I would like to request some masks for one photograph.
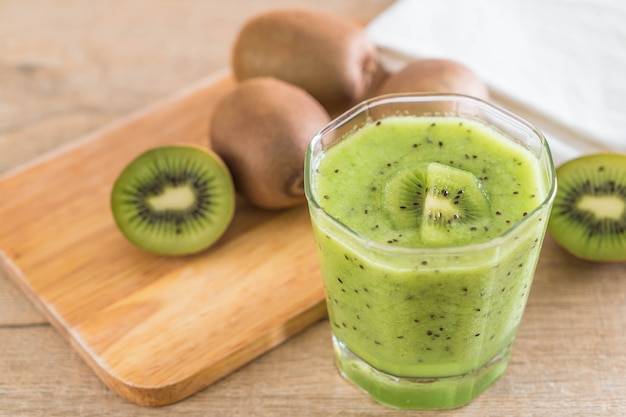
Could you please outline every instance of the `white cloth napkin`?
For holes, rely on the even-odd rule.
[[[411,58],[445,58],[457,60],[471,68],[489,85],[495,101],[530,121],[542,130],[548,139],[557,164],[586,152],[609,149],[626,152],[626,0],[399,0],[368,24],[367,32],[380,49],[384,64],[394,71]]]

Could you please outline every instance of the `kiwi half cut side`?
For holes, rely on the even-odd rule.
[[[549,231],[557,243],[577,257],[592,261],[626,261],[626,155],[617,153],[599,153],[579,157],[563,164],[556,170],[558,187],[548,227]]]
[[[116,224],[124,236],[135,245],[150,252],[167,255],[184,255],[199,252],[209,247],[221,237],[228,227],[234,214],[235,204],[235,191],[230,173],[220,158],[211,150],[191,145],[170,145],[151,149],[138,156],[127,165],[115,181],[111,195],[111,208]]]

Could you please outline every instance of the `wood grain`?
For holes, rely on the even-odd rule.
[[[561,417],[613,417],[626,415],[626,264],[592,264],[576,260],[559,249],[548,235],[507,374],[471,405],[455,411],[414,413],[386,408],[373,402],[340,378],[333,365],[329,323],[324,319],[186,400],[164,407],[141,407],[125,400],[101,382],[75,349],[71,348],[9,278],[0,270],[0,417],[131,416],[203,416],[404,417],[410,415],[456,417],[542,416]],[[121,117],[228,65],[228,50],[238,28],[250,16],[258,11],[287,5],[313,7],[366,22],[394,2],[390,0],[239,0],[228,2],[197,0],[136,0],[132,2],[63,0],[3,0],[0,5],[0,173],[5,173],[73,143],[80,136]],[[0,208],[11,201],[0,193]]]
[[[323,291],[306,207],[270,212],[252,208],[240,199],[232,226],[217,245],[200,254],[179,258],[156,256],[135,248],[124,239],[112,221],[109,204],[110,190],[117,175],[132,158],[150,147],[173,143],[190,143],[207,146],[210,115],[215,105],[236,83],[229,75],[212,76],[166,101],[148,108],[82,140],[70,149],[8,175],[0,180],[0,194],[12,196],[0,209],[0,257],[10,275],[107,385],[126,399],[144,405],[163,405],[183,399],[226,375],[324,316]]]

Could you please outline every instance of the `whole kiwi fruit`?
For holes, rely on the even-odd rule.
[[[227,229],[233,217],[235,206],[235,191],[231,176],[226,166],[217,154],[206,148],[185,144],[161,146],[150,149],[136,157],[124,168],[115,181],[111,195],[111,208],[114,219],[122,234],[131,242],[142,249],[155,253],[167,255],[184,255],[199,252],[213,245]]]
[[[330,121],[330,115],[312,96],[302,89],[272,77],[258,77],[241,82],[217,104],[210,123],[210,140],[212,147],[223,159],[232,173],[236,189],[251,203],[258,207],[269,209],[282,209],[300,204],[305,201],[303,180],[304,162],[307,146],[313,135]]]
[[[394,93],[448,93],[468,95],[485,100],[489,100],[489,92],[486,85],[479,76],[468,67],[457,61],[446,59],[422,59],[409,62],[403,68],[387,77],[375,91],[375,95],[380,95]]]
[[[556,242],[576,257],[591,261],[600,261],[609,262],[626,261],[626,154],[606,152],[580,156],[563,164],[556,170],[558,187],[548,225],[548,229]]]
[[[362,27],[348,19],[314,10],[290,8],[269,11],[256,15],[246,22],[238,34],[233,47],[231,62],[235,77],[240,80],[263,76],[269,76],[277,78],[306,90],[327,109],[338,109],[361,100],[368,90],[377,70],[377,52],[375,46]]]

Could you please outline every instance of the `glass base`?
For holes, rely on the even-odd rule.
[[[391,407],[405,409],[449,409],[458,408],[467,404],[477,397],[497,380],[506,370],[510,354],[510,344],[482,367],[464,375],[448,377],[426,378],[417,378],[397,377],[378,370],[368,364],[346,347],[343,343],[333,336],[333,342],[337,367],[344,378],[351,382],[378,402]]]

